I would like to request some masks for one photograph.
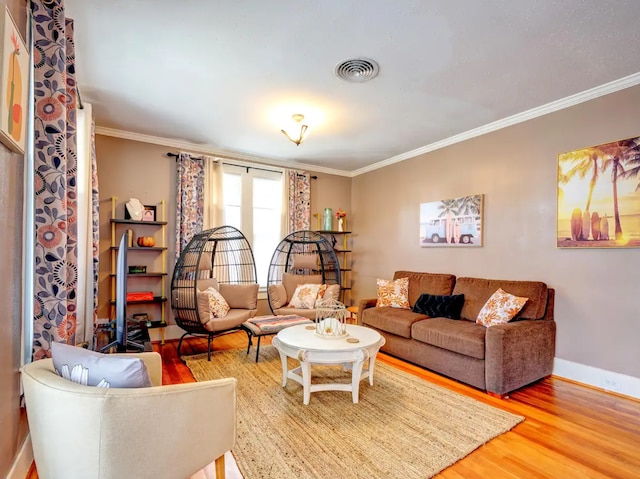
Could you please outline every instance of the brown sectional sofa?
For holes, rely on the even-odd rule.
[[[501,396],[551,374],[555,352],[554,291],[543,282],[498,280],[464,277],[456,278],[455,275],[398,271],[394,275],[394,279],[409,277],[409,302],[412,307],[422,293],[437,295],[465,294],[460,320],[433,318],[404,309],[385,307],[375,308],[376,299],[360,300],[358,319],[361,324],[377,330],[387,339],[382,351],[406,360],[491,393]],[[514,320],[508,323],[487,328],[474,322],[483,305],[498,288],[515,295],[529,298],[523,309]]]

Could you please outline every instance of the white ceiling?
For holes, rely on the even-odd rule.
[[[83,101],[92,103],[99,131],[118,136],[134,134],[163,138],[206,152],[267,159],[286,164],[297,163],[347,172],[371,169],[371,165],[412,155],[461,134],[623,78],[616,85],[640,84],[640,0],[360,0],[174,0],[65,0],[67,16],[74,18],[78,81]],[[367,83],[347,83],[333,75],[336,64],[355,55],[372,58],[380,64],[379,76]],[[297,147],[279,132],[292,113],[304,113],[311,124],[308,139]]]

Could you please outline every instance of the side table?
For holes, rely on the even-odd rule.
[[[357,315],[358,317],[359,307],[357,306],[350,306],[346,308],[349,313],[349,316],[348,320],[349,322],[353,321],[353,324],[358,324],[358,320]]]

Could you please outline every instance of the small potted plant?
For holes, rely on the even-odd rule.
[[[344,229],[346,220],[346,212],[345,212],[339,208],[336,212],[336,217],[338,221],[338,231],[343,233]]]

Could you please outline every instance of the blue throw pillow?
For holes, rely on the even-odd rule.
[[[422,293],[411,310],[414,312],[427,315],[432,318],[437,317],[443,317],[458,320],[464,303],[464,294],[454,295],[433,295]]]

